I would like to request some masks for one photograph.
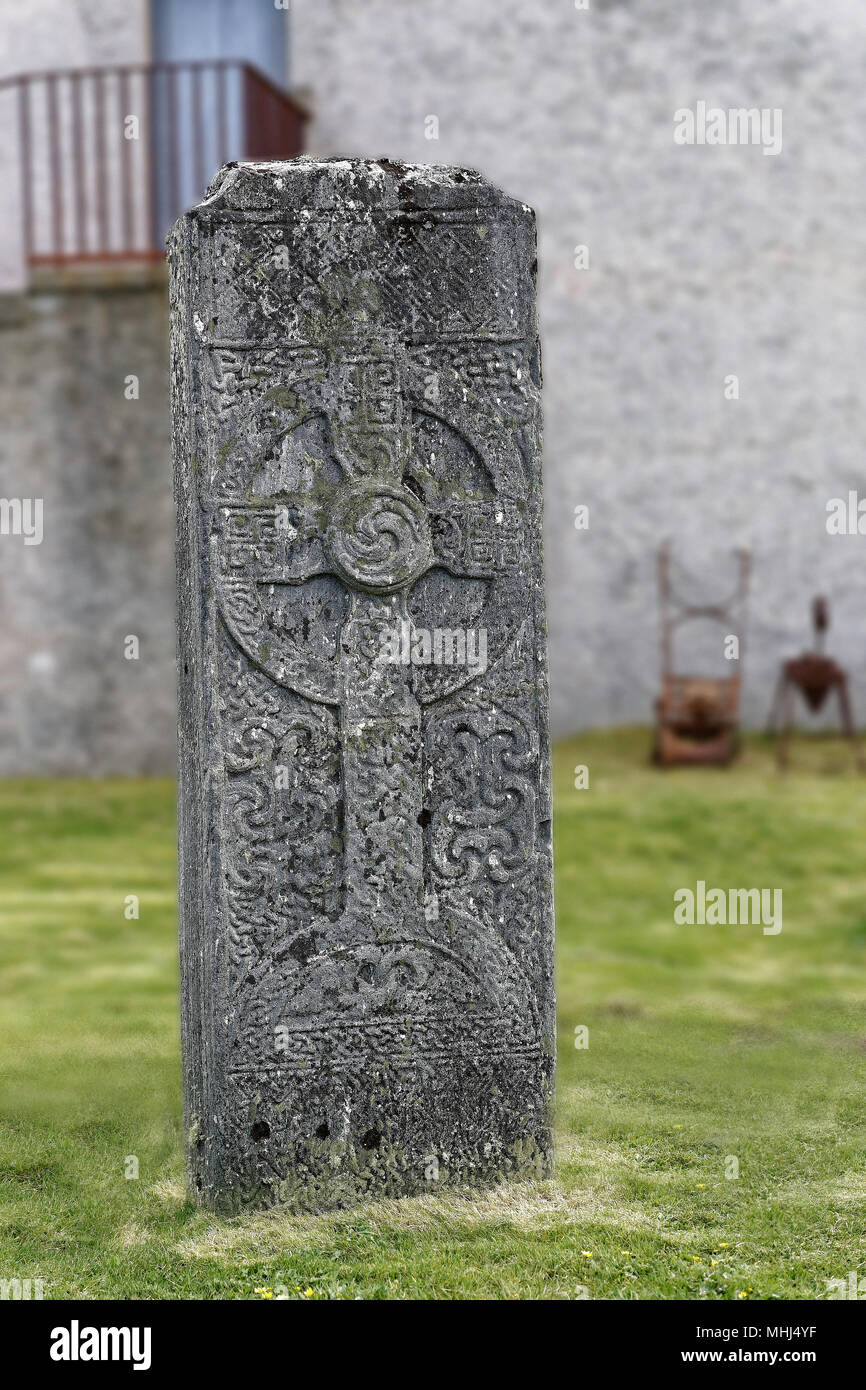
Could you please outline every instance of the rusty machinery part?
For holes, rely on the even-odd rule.
[[[727,634],[735,634],[741,656],[750,568],[750,554],[744,550],[736,551],[737,579],[733,590],[722,602],[696,603],[681,599],[672,580],[670,547],[665,543],[658,556],[658,573],[661,614],[661,692],[656,704],[655,761],[664,765],[680,763],[723,764],[731,761],[737,751],[741,674],[730,677],[688,676],[674,672],[673,639],[681,625],[697,619],[709,620],[725,626]],[[698,592],[699,586],[690,580],[687,586],[690,593]]]
[[[858,743],[846,669],[823,653],[824,636],[830,624],[829,605],[826,598],[817,595],[812,601],[811,610],[816,649],[782,662],[766,730],[771,736],[778,731],[780,735],[777,750],[778,765],[782,770],[787,766],[788,750],[793,722],[796,693],[801,695],[809,711],[819,713],[829,693],[835,689],[838,700],[841,731],[852,743],[857,766],[862,770],[864,766]]]

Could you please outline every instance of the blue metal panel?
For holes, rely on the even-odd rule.
[[[199,200],[208,181],[223,162],[244,156],[242,95],[239,71],[233,68],[223,81],[211,70],[198,78],[201,121],[197,120],[193,81],[191,74],[161,75],[155,80],[152,139],[156,193],[155,206],[155,233],[160,241],[180,211]],[[175,62],[223,59],[238,59],[255,65],[282,88],[287,83],[287,12],[276,9],[271,0],[151,0],[153,60]],[[195,147],[201,150],[205,172],[203,182],[195,168]],[[172,159],[176,159],[179,202],[172,189]],[[227,138],[225,148],[221,148],[220,136],[223,129]],[[226,106],[223,120],[219,117],[220,104]]]
[[[277,9],[270,0],[152,0],[153,56],[155,60],[192,60],[210,58],[238,58],[252,63],[266,73],[277,85],[284,86],[287,80],[287,54],[286,11]]]

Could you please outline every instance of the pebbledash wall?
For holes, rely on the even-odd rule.
[[[0,460],[1,496],[43,500],[42,544],[27,544],[23,535],[0,535],[0,768],[1,772],[93,774],[173,770],[175,727],[173,522],[166,353],[167,299],[164,286],[136,291],[39,294],[8,304],[0,335],[2,359]],[[130,374],[138,377],[139,399],[126,400],[124,381]],[[138,659],[127,659],[128,637],[138,639]]]
[[[42,544],[26,544],[22,535],[0,534],[0,772],[94,774],[173,770],[175,731],[173,524],[168,414],[166,276],[146,276],[138,289],[122,289],[123,277],[100,277],[102,288],[28,292],[22,256],[16,108],[13,94],[0,92],[0,173],[4,194],[0,238],[0,497],[42,500]],[[143,0],[40,0],[26,7],[4,0],[0,5],[0,76],[53,68],[99,66],[147,59],[147,8]],[[139,638],[139,660],[124,659],[128,636]],[[138,400],[127,399],[126,377],[138,376]]]
[[[657,0],[651,8],[631,0],[551,0],[506,7],[497,0],[365,0],[292,0],[292,82],[312,103],[309,150],[470,165],[538,211],[545,383],[548,605],[554,730],[649,719],[659,670],[654,555],[666,536],[711,598],[731,588],[730,547],[751,546],[754,559],[744,670],[746,722],[758,726],[767,713],[779,660],[808,644],[808,600],[820,591],[832,602],[829,648],[850,666],[856,711],[866,723],[866,537],[828,535],[826,503],[866,487],[861,363],[866,359],[866,204],[861,174],[866,101],[861,72],[866,16],[860,0],[728,0]],[[120,293],[37,296],[7,301],[2,351],[0,495],[45,496],[45,539],[39,548],[0,536],[0,771],[128,771],[174,767],[174,667],[164,302],[162,288]],[[6,58],[4,70],[145,56],[146,6],[81,1],[27,6],[39,19],[34,52]],[[677,144],[674,113],[700,105],[766,110],[765,146],[782,130],[778,154],[755,144]],[[14,209],[0,239],[1,283],[15,290]],[[139,402],[123,399],[126,373],[142,377]],[[11,140],[3,139],[3,185],[12,187]],[[124,661],[123,638],[140,637],[140,660]],[[62,10],[76,37],[66,52],[56,15]],[[574,529],[577,506],[589,507],[589,529]],[[12,115],[0,104],[0,135]]]

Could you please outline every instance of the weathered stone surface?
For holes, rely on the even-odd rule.
[[[302,161],[225,168],[202,203],[176,225],[172,240],[172,370],[178,541],[180,716],[180,891],[186,1117],[191,1181],[202,1202],[233,1208],[253,1200],[314,1207],[423,1190],[433,1183],[489,1181],[504,1173],[548,1170],[553,1054],[551,836],[541,536],[540,373],[534,313],[534,214],[466,170],[356,160]]]

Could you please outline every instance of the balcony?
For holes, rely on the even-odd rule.
[[[176,216],[199,199],[218,167],[231,160],[289,158],[301,152],[306,114],[298,102],[250,64],[235,59],[195,62],[165,62],[90,69],[57,70],[18,75],[0,81],[0,91],[11,91],[17,103],[22,249],[32,282],[44,269],[55,273],[77,268],[157,264],[165,258],[165,237]]]

